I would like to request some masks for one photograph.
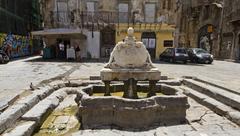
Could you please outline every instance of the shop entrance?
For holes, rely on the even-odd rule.
[[[115,30],[109,26],[105,27],[102,31],[101,29],[101,41],[100,54],[101,58],[109,58],[112,51],[115,45]]]
[[[156,34],[153,32],[143,32],[142,35],[141,39],[143,43],[146,47],[146,48],[148,51],[151,57],[152,58],[154,59],[156,55]]]
[[[67,52],[67,48],[71,47],[70,46],[70,39],[57,39],[56,55],[57,58],[62,59],[66,59],[67,55],[66,56]]]
[[[240,60],[240,33],[238,36],[238,60]]]

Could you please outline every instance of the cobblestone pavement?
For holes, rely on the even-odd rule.
[[[29,88],[31,81],[35,85],[46,82],[50,79],[64,78],[64,77],[72,80],[77,79],[87,79],[91,76],[99,76],[100,72],[99,72],[103,67],[105,63],[96,63],[92,62],[86,63],[62,62],[50,61],[43,61],[38,57],[30,57],[30,58],[14,61],[9,63],[5,65],[0,65],[0,102],[4,99],[8,98],[8,96],[12,96],[17,94],[25,89]],[[156,67],[158,67],[162,73],[162,74],[170,77],[177,78],[183,76],[195,76],[220,84],[224,85],[235,90],[240,91],[240,64],[236,63],[221,61],[214,61],[213,65],[195,64],[189,64],[185,65],[181,64],[172,64],[160,62],[155,63]]]
[[[88,80],[90,76],[99,76],[100,72],[104,65],[104,63],[100,63],[86,62],[82,63],[68,62],[43,61],[38,57],[30,57],[30,58],[14,61],[4,65],[0,65],[0,103],[10,97],[20,93],[25,89],[29,89],[30,82],[34,85],[43,84],[50,81],[59,79],[70,80]],[[188,124],[186,124],[175,126],[165,126],[152,129],[148,131],[144,131],[136,133],[135,132],[106,129],[107,130],[85,130],[75,134],[76,135],[115,135],[143,135],[182,136],[180,135],[189,136],[236,136],[240,133],[239,127],[227,119],[216,114],[207,108],[199,104],[190,98],[189,99],[191,106],[187,113]],[[213,65],[191,64],[184,65],[182,64],[172,64],[160,62],[155,63],[156,67],[158,67],[164,76],[165,75],[175,79],[183,76],[196,76],[218,84],[222,84],[236,90],[240,91],[239,87],[240,81],[240,64],[236,63],[220,61],[215,61]]]

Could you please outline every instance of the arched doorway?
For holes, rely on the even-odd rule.
[[[101,30],[101,39],[100,54],[101,58],[108,58],[110,57],[110,53],[111,53],[115,45],[115,32],[116,32],[112,27],[109,26],[105,27],[105,28]]]
[[[141,39],[143,43],[146,47],[146,48],[148,51],[151,57],[151,58],[155,58],[156,54],[156,34],[153,32],[143,32],[142,35]]]
[[[213,25],[209,24],[207,25],[206,25],[200,28],[198,32],[198,48],[200,48],[204,49],[210,53],[212,53],[212,40],[211,36],[213,32]]]
[[[240,60],[240,33],[239,33],[237,38],[238,38],[237,42],[238,40],[237,45],[238,49],[236,49],[237,51],[237,59]]]

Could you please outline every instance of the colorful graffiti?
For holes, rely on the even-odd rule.
[[[5,51],[6,51],[7,54],[12,58],[20,57],[30,55],[32,52],[32,40],[30,34],[26,35],[28,36],[23,36],[11,34],[6,34],[0,33],[0,48]]]

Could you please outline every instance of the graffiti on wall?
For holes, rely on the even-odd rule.
[[[23,36],[11,34],[1,34],[0,32],[0,48],[6,52],[9,56],[13,58],[25,56],[30,55],[32,52],[32,40],[30,34],[26,35],[28,36]]]

